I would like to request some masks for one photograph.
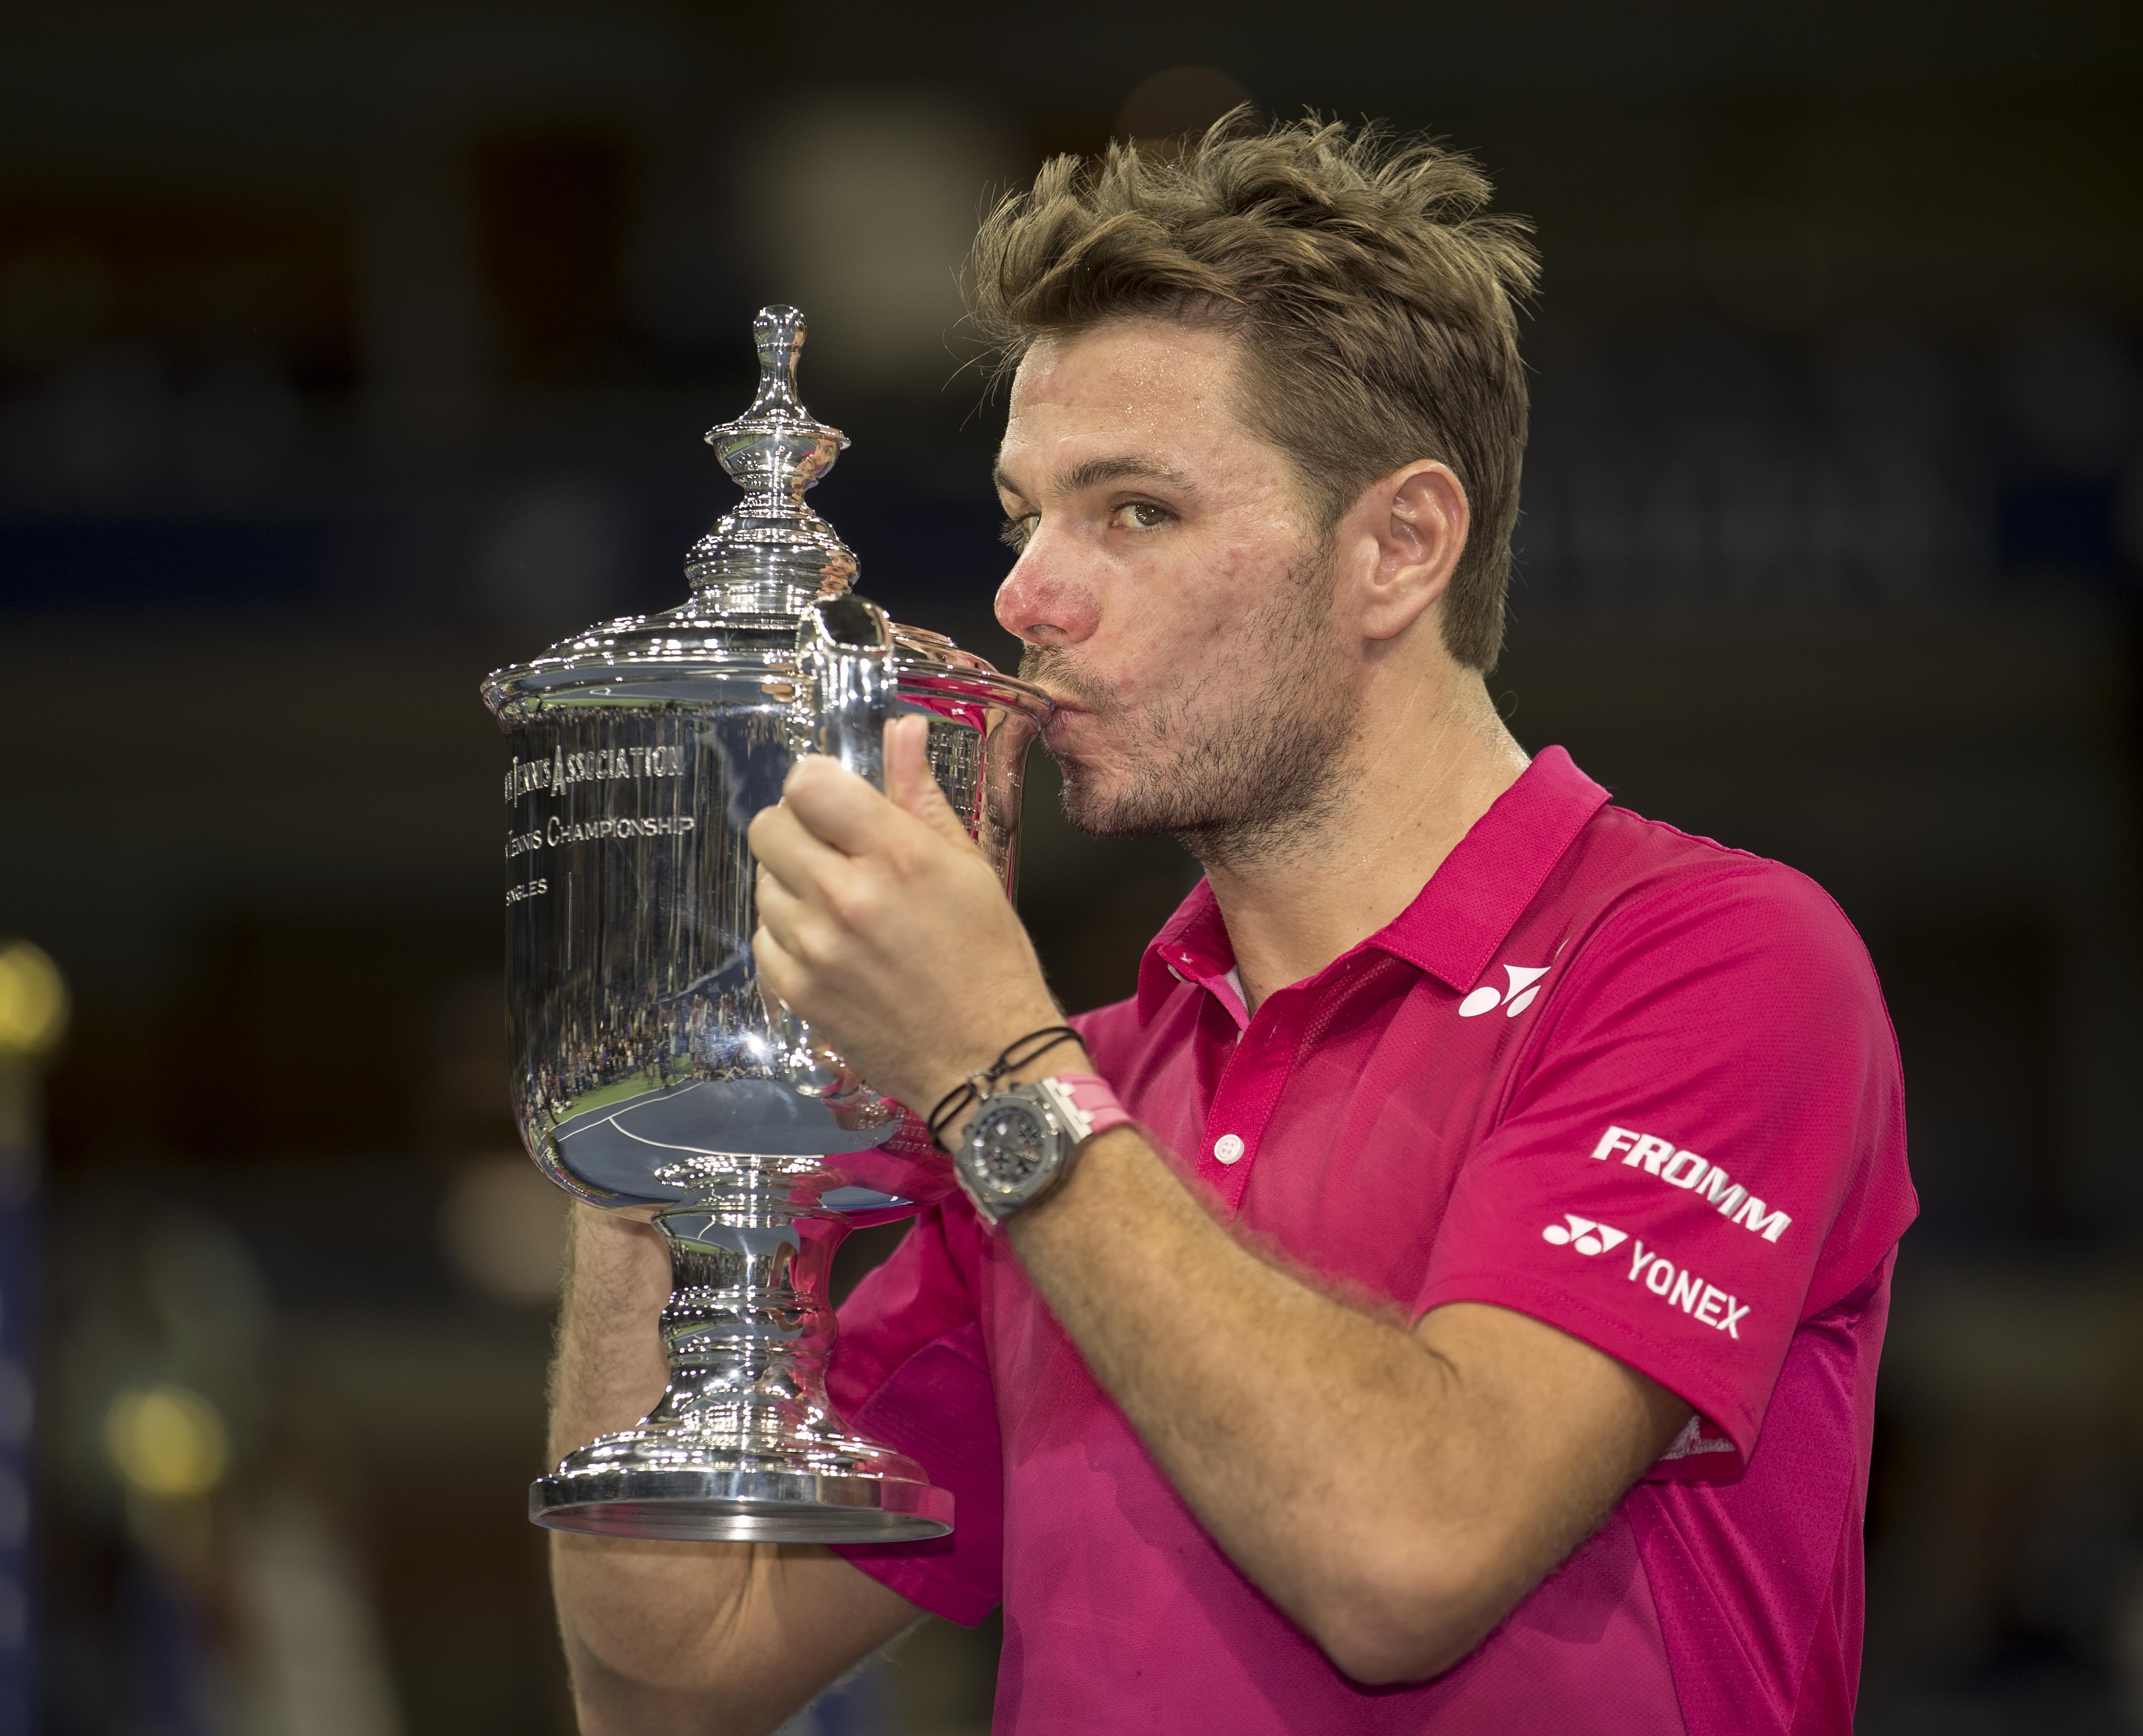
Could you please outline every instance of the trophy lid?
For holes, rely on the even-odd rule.
[[[857,572],[855,556],[804,498],[849,443],[844,433],[812,418],[797,394],[796,371],[806,333],[805,317],[791,305],[762,308],[754,323],[761,378],[754,401],[744,416],[710,429],[705,437],[727,474],[746,491],[746,499],[692,547],[685,570],[701,596],[724,610],[796,614],[813,598],[849,590]]]
[[[795,371],[805,334],[805,318],[793,306],[762,308],[754,322],[761,379],[746,413],[709,431],[705,438],[746,497],[690,548],[684,568],[694,590],[686,603],[659,614],[621,617],[563,640],[528,662],[494,671],[483,683],[485,701],[504,722],[527,705],[671,703],[688,698],[678,685],[707,677],[782,668],[794,662],[796,624],[812,601],[847,591],[857,579],[857,557],[804,498],[849,443],[844,433],[812,418],[798,395]],[[1040,700],[1041,695],[938,634],[895,626],[896,664],[905,672],[947,675]]]

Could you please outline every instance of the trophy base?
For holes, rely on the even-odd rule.
[[[530,1486],[529,1512],[533,1523],[555,1530],[656,1540],[837,1544],[885,1543],[923,1540],[945,1535],[953,1528],[954,1498],[927,1481],[918,1466],[882,1450],[874,1455],[884,1468],[869,1471],[724,1463],[711,1452],[698,1464],[631,1464],[629,1443],[614,1437],[581,1450]],[[662,1457],[676,1458],[674,1441]]]

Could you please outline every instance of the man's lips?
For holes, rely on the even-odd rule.
[[[1091,712],[1094,708],[1091,699],[1060,681],[1052,681],[1044,674],[1023,674],[1022,678],[1040,690],[1050,701],[1055,715]]]
[[[1053,749],[1060,746],[1066,733],[1075,728],[1075,720],[1096,716],[1109,709],[1068,665],[1052,658],[1045,666],[1037,667],[1030,661],[1022,666],[1021,677],[1040,690],[1049,700],[1054,708],[1042,731],[1044,739]]]
[[[1068,698],[1057,702],[1041,732],[1043,741],[1054,752],[1060,752],[1067,747],[1068,740],[1086,733],[1088,722],[1094,714],[1078,700]]]

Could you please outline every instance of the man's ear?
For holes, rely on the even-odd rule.
[[[1406,465],[1367,489],[1356,510],[1365,514],[1364,529],[1376,542],[1378,556],[1374,570],[1363,576],[1359,624],[1364,636],[1375,640],[1396,637],[1443,596],[1465,547],[1470,525],[1470,507],[1463,487],[1448,465],[1425,459]]]

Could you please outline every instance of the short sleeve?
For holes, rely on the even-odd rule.
[[[957,1202],[923,1212],[888,1260],[864,1277],[839,1311],[839,1332],[829,1372],[829,1394],[836,1410],[858,1432],[917,1459],[934,1483],[954,1496],[954,1529],[947,1537],[916,1543],[837,1546],[836,1552],[920,1608],[968,1626],[982,1620],[1001,1600],[1004,1479],[993,1387],[974,1298],[979,1230],[972,1213]]]
[[[1546,1321],[1642,1372],[1687,1400],[1700,1416],[1652,1473],[1675,1479],[1733,1480],[1753,1449],[1789,1343],[1801,1322],[1842,1299],[1874,1272],[1917,1210],[1903,1157],[1903,1095],[1894,1041],[1872,968],[1857,935],[1822,890],[1793,871],[1752,859],[1634,896],[1575,947],[1492,1129],[1464,1161],[1433,1247],[1416,1313],[1459,1300],[1496,1303]]]

